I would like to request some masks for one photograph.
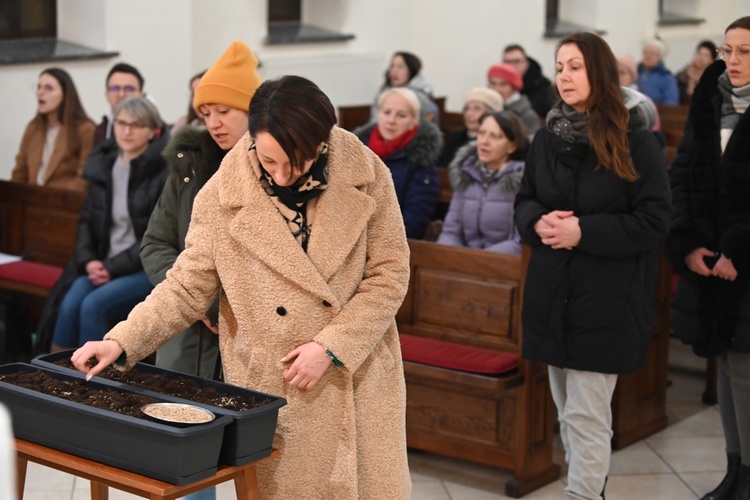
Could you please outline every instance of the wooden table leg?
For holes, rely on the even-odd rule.
[[[91,500],[109,500],[108,490],[108,486],[97,482],[91,479],[90,484]]]
[[[27,468],[28,460],[17,455],[16,464],[16,472],[17,470],[16,480],[17,494],[18,500],[23,500],[24,491],[25,487],[25,480]]]
[[[243,472],[234,479],[237,500],[259,500],[257,476],[256,471],[256,467],[246,467]]]

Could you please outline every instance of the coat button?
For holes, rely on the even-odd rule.
[[[188,177],[186,177],[183,179],[185,183],[188,183],[190,180],[190,178]]]
[[[332,307],[332,304],[328,301],[327,300],[323,300],[322,304],[326,307]]]
[[[278,315],[282,316],[286,315],[287,312],[285,308],[280,306],[280,307],[277,308],[276,311]]]
[[[177,155],[177,157],[181,159],[182,158],[184,157],[184,153],[180,152]]]

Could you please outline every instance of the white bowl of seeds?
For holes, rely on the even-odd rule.
[[[162,421],[176,424],[187,425],[201,424],[210,422],[215,419],[215,414],[209,410],[196,406],[187,404],[162,402],[164,403],[155,403],[142,406],[141,411],[150,417]]]

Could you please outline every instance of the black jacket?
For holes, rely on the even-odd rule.
[[[140,240],[144,233],[151,213],[161,192],[167,173],[166,163],[160,155],[168,140],[167,135],[161,135],[152,141],[145,153],[132,161],[128,192],[128,206],[138,241],[128,249],[107,259],[111,213],[111,172],[119,150],[113,139],[108,139],[94,147],[86,162],[83,175],[89,182],[86,201],[78,225],[76,244],[73,254],[65,266],[61,276],[50,291],[41,314],[37,329],[37,340],[33,350],[33,356],[48,351],[61,301],[75,279],[85,273],[85,264],[93,259],[101,260],[113,279],[142,269],[139,253]]]
[[[596,156],[587,144],[568,144],[545,127],[537,133],[528,154],[521,189],[516,198],[515,221],[523,241],[533,248],[527,275],[522,315],[523,357],[560,367],[607,373],[629,373],[645,364],[648,345],[653,333],[657,271],[657,249],[668,230],[671,206],[665,161],[659,146],[651,133],[641,126],[637,117],[631,112],[630,147],[638,178],[635,182],[624,181],[608,170],[596,167]],[[581,242],[572,250],[554,249],[542,243],[533,226],[541,216],[553,210],[572,210],[578,218],[581,230]]]
[[[94,149],[88,158],[84,170],[84,177],[89,183],[86,201],[79,222],[74,256],[79,273],[83,275],[87,263],[92,260],[100,260],[113,278],[133,273],[142,269],[139,252],[141,240],[146,230],[150,216],[160,196],[168,173],[166,163],[161,154],[167,143],[167,136],[158,136],[149,145],[145,152],[131,161],[127,199],[128,209],[137,241],[127,249],[107,259],[109,249],[112,209],[112,169],[119,152],[118,148],[114,140],[110,139],[102,143]]]
[[[718,79],[726,67],[724,61],[717,61],[706,69],[693,94],[685,130],[671,172],[672,194],[675,208],[666,247],[668,258],[682,279],[694,283],[699,294],[694,302],[679,292],[674,299],[673,321],[676,311],[685,315],[683,325],[700,324],[703,335],[719,335],[729,342],[738,333],[744,332],[746,345],[750,346],[750,318],[748,286],[750,277],[750,168],[750,112],[745,112],[740,118],[722,155],[720,137],[720,113],[722,98],[718,88]],[[701,277],[688,270],[684,258],[699,246],[722,254],[731,259],[739,277],[733,282],[711,277]],[[689,343],[694,340],[672,321],[676,333]]]
[[[531,103],[534,110],[539,117],[545,118],[551,108],[554,101],[552,86],[551,82],[542,74],[540,64],[533,59],[527,57],[529,64],[529,68],[523,76],[523,88],[520,93],[527,96]]]

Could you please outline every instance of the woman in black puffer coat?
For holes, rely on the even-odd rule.
[[[115,321],[124,319],[132,308],[146,297],[153,288],[143,270],[139,254],[140,242],[146,230],[151,213],[161,193],[167,174],[166,163],[160,154],[168,139],[162,132],[162,122],[156,107],[145,98],[139,96],[125,99],[116,105],[114,126],[115,140],[108,140],[96,147],[87,160],[83,176],[89,183],[85,205],[79,221],[75,248],[71,263],[61,278],[65,285],[54,287],[58,294],[47,299],[54,304],[62,297],[55,324],[52,351],[80,346],[88,340],[100,340]]]
[[[547,116],[547,125],[536,134],[527,158],[521,188],[516,197],[515,220],[521,239],[533,248],[526,279],[522,316],[523,334],[522,354],[525,358],[549,364],[550,386],[560,419],[560,432],[569,465],[566,492],[570,498],[601,499],[611,456],[612,417],[610,405],[618,374],[632,372],[645,365],[648,343],[653,334],[657,277],[657,248],[668,232],[671,205],[666,167],[658,142],[641,123],[635,111],[629,111],[626,96],[619,86],[617,61],[605,41],[593,33],[577,33],[561,40],[556,56],[558,102]]]

